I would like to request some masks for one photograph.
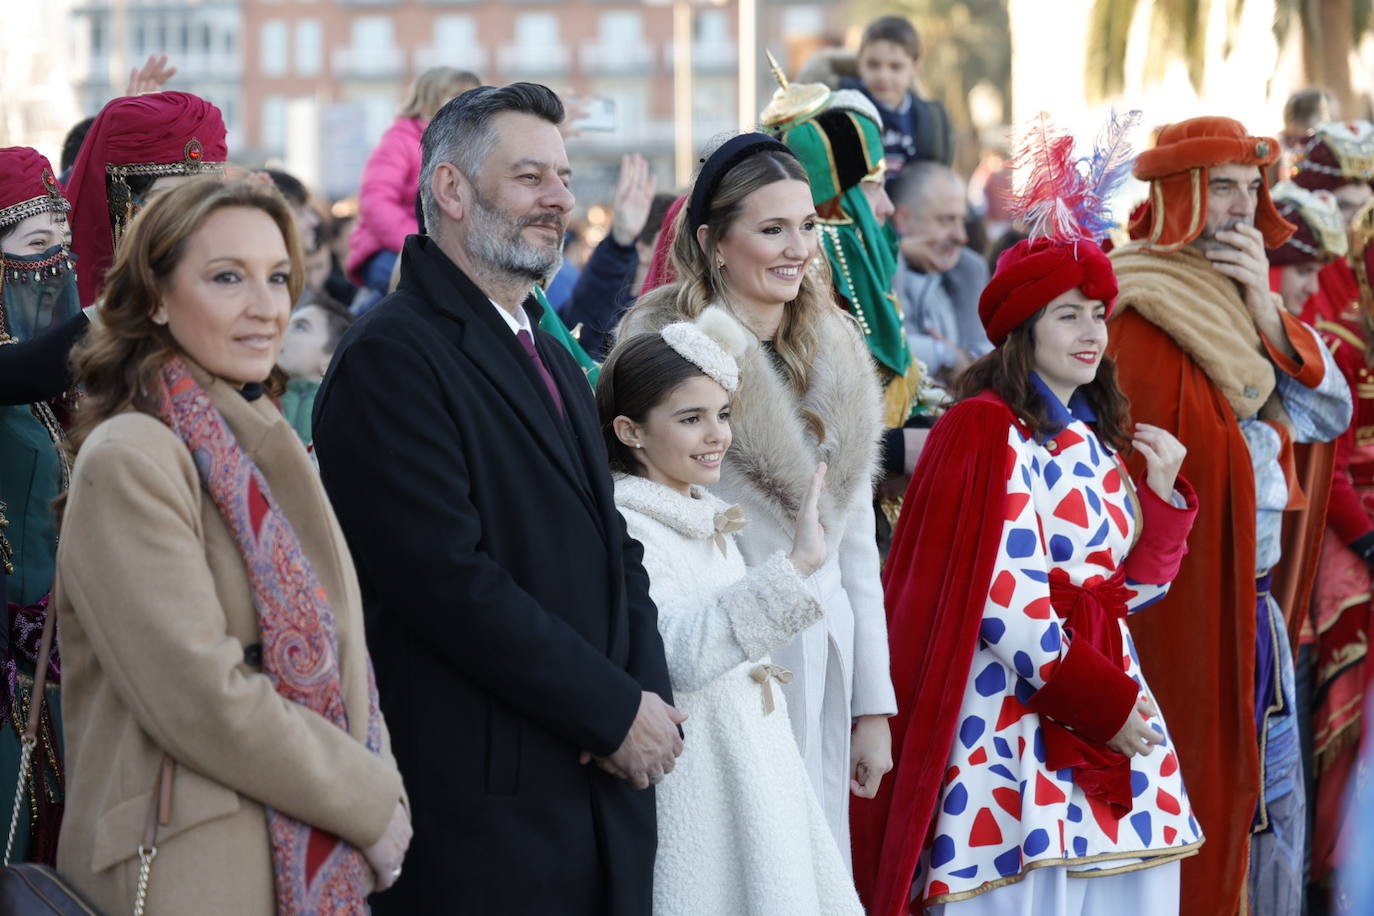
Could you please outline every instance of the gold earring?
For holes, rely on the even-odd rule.
[[[721,259],[717,259],[717,269],[723,271],[725,268],[725,262]]]

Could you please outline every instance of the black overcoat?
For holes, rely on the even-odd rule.
[[[608,756],[625,737],[645,689],[672,701],[668,673],[639,543],[630,538],[616,509],[593,398],[581,369],[553,338],[537,328],[539,305],[526,300],[540,353],[558,385],[567,416],[561,419],[536,369],[489,299],[428,237],[410,236],[404,249],[399,288],[348,331],[334,356],[314,407],[314,435],[322,476],[357,565],[382,707],[409,795],[415,832],[402,877],[392,890],[374,898],[374,913],[649,914],[656,838],[654,790],[638,791],[578,759],[581,749]]]

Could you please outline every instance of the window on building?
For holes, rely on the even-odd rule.
[[[295,66],[297,74],[304,76],[317,76],[322,70],[323,36],[321,22],[316,19],[303,19],[296,22],[295,39]]]
[[[707,9],[699,11],[694,18],[694,43],[701,45],[713,45],[731,42],[729,16],[726,11],[715,9]]]
[[[102,16],[92,15],[90,19],[90,46],[92,55],[99,55],[105,53],[105,22]]]
[[[638,11],[615,11],[601,14],[599,25],[599,44],[604,48],[624,48],[637,47],[643,43],[642,16]]]
[[[375,52],[391,52],[393,45],[394,31],[391,16],[360,16],[352,22],[351,36],[353,49],[362,56]]]
[[[282,96],[269,96],[263,99],[261,114],[262,118],[260,143],[264,151],[280,153],[284,150],[286,131],[286,99]]]
[[[191,53],[191,28],[189,22],[183,20],[178,31],[178,37],[177,52],[178,56],[185,55]]]
[[[515,33],[516,45],[523,48],[542,50],[560,46],[557,14],[552,13],[538,12],[536,13],[522,13],[517,16],[515,24]]]
[[[260,70],[264,75],[277,77],[285,75],[288,69],[288,24],[282,19],[269,19],[262,24],[259,57]]]
[[[441,15],[435,21],[433,48],[442,55],[447,53],[457,58],[467,54],[477,46],[477,36],[476,23],[471,15]]]
[[[212,32],[210,23],[202,23],[200,27],[200,45],[203,52],[208,54],[212,49]]]
[[[785,8],[782,12],[782,28],[784,38],[822,36],[826,28],[825,9],[818,5],[799,5]]]

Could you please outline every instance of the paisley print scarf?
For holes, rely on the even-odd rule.
[[[340,678],[336,621],[325,592],[310,564],[291,525],[274,500],[264,475],[235,439],[226,422],[179,357],[172,358],[161,372],[163,394],[159,417],[185,442],[193,457],[202,482],[235,538],[253,589],[263,646],[263,669],[281,695],[312,710],[347,732],[349,725]],[[281,916],[328,916],[365,913],[365,898],[371,871],[361,852],[344,841],[269,807],[267,813],[274,860],[277,912]],[[370,661],[367,748],[380,754],[381,724]]]

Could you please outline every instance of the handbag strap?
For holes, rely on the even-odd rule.
[[[145,824],[142,842],[139,848],[140,869],[134,905],[134,916],[143,916],[153,862],[157,854],[156,840],[159,825],[168,825],[171,819],[172,789],[175,761],[170,755],[164,753],[159,767]]]
[[[34,683],[25,730],[21,739],[21,757],[19,775],[4,858],[4,865],[8,867],[11,860],[24,793],[37,743],[46,685],[50,653],[55,636],[56,609],[50,606],[45,614],[34,678]],[[134,909],[135,916],[143,916],[152,863],[157,853],[156,841],[159,826],[170,825],[172,810],[172,795],[175,760],[164,752],[159,766],[139,851],[140,871]]]

